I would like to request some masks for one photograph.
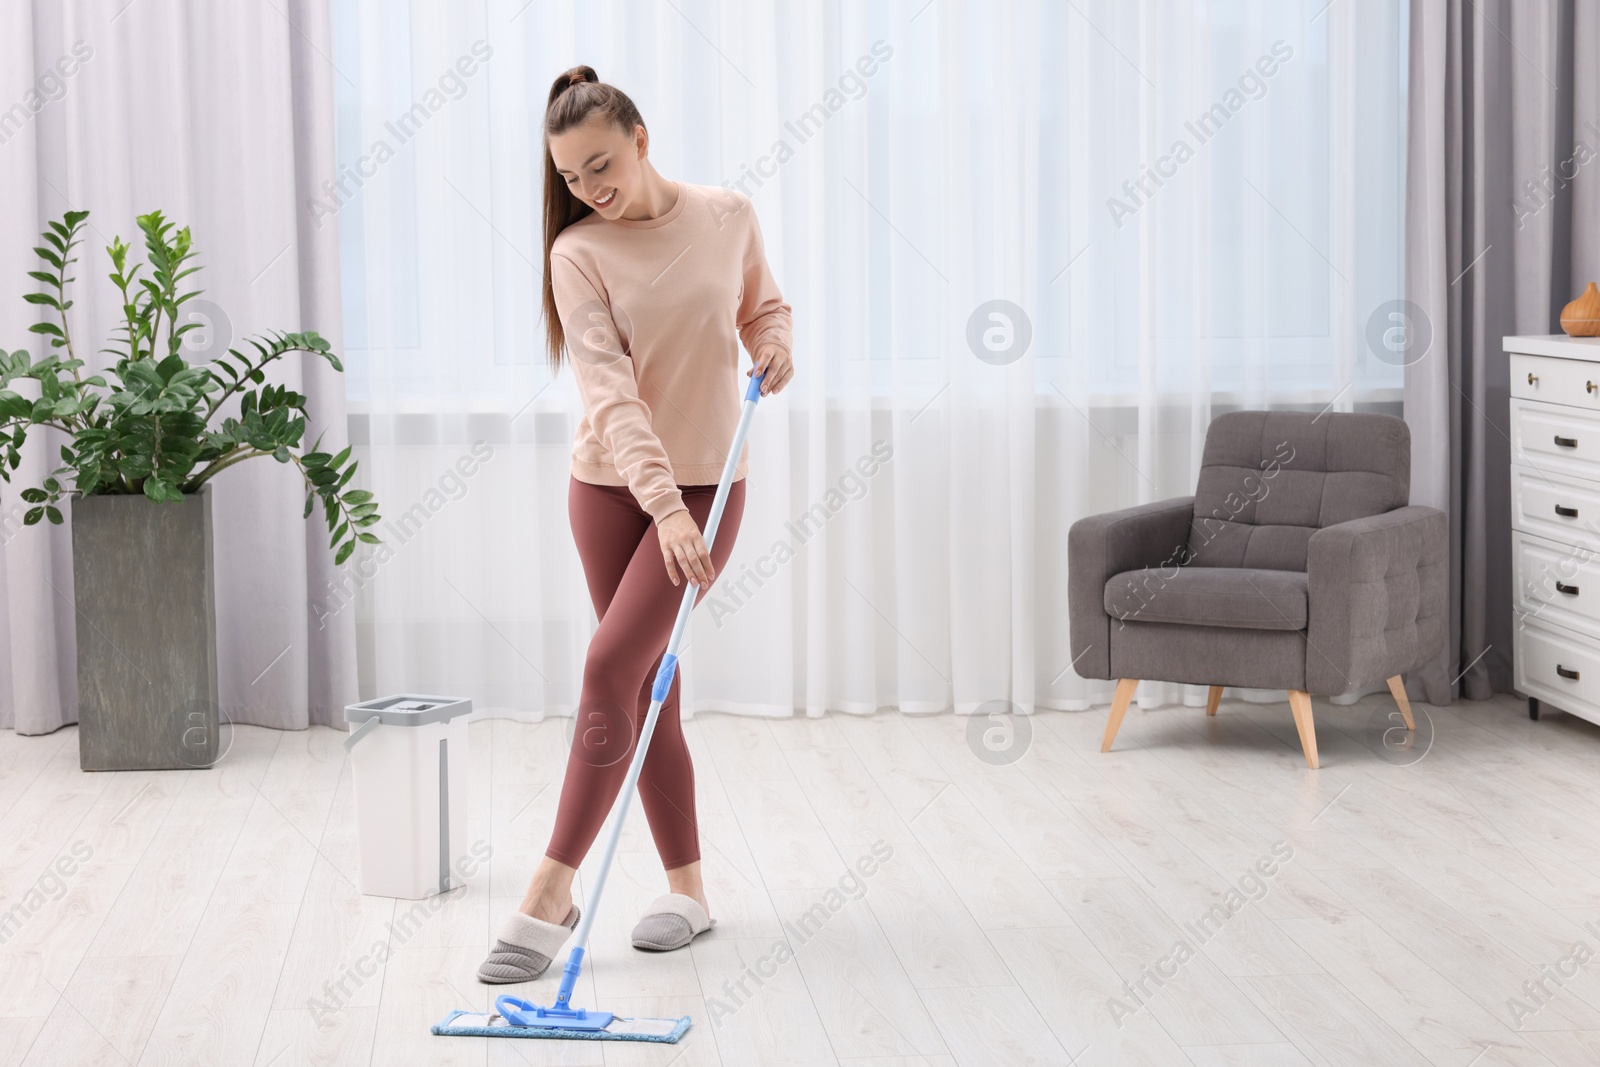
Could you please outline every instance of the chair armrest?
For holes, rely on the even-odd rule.
[[[1105,586],[1113,575],[1131,569],[1166,565],[1177,566],[1185,561],[1193,514],[1194,496],[1188,495],[1082,518],[1069,527],[1068,550],[1069,643],[1075,671],[1084,678],[1110,679],[1110,637],[1112,618],[1105,610]]]
[[[1440,509],[1412,505],[1326,527],[1310,535],[1308,549],[1307,689],[1315,695],[1338,695],[1409,671],[1437,654],[1443,641],[1447,593],[1448,518]]]

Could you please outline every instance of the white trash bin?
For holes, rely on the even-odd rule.
[[[472,703],[466,698],[403,693],[345,707],[345,720],[354,728],[343,744],[352,757],[359,844],[361,893],[368,895],[409,899],[426,898],[465,884],[461,875],[468,850],[467,833],[468,717]]]

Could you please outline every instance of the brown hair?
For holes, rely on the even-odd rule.
[[[551,85],[544,122],[544,259],[543,304],[549,358],[553,372],[559,372],[565,343],[564,325],[560,320],[553,293],[550,271],[551,250],[558,235],[568,226],[593,213],[593,209],[576,197],[556,169],[549,147],[549,138],[581,124],[597,111],[628,135],[645,124],[634,102],[618,88],[600,81],[593,68],[583,65],[566,70]]]

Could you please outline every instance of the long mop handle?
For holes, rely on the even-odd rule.
[[[680,643],[700,589],[685,575],[686,589],[652,689],[652,700],[613,815],[613,822],[597,877],[586,901],[587,906],[576,931],[576,940],[565,967],[555,1006],[556,1011],[570,1009],[570,997],[580,972],[590,930],[594,921],[635,788],[662,705],[669,692],[675,671]],[[725,462],[703,536],[709,553],[712,546],[759,397],[764,372],[753,374],[745,395],[740,419]]]

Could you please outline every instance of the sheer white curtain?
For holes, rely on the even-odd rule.
[[[464,693],[495,715],[570,714],[594,621],[565,515],[569,446],[580,409],[569,375],[548,376],[539,319],[542,100],[559,70],[584,62],[635,98],[652,133],[651,160],[668,179],[743,188],[759,209],[769,258],[795,314],[796,381],[756,413],[746,513],[730,565],[694,618],[685,662],[684,709],[779,715],[837,710],[972,711],[992,702],[1071,709],[1109,700],[1110,684],[1078,679],[1067,657],[1065,531],[1082,515],[1192,492],[1208,420],[1224,407],[1399,410],[1400,366],[1384,342],[1400,292],[1405,28],[1403,5],[1198,2],[828,3],[335,0],[340,162],[318,213],[341,234],[353,431],[387,522],[316,611],[357,613],[365,695],[405,689]],[[1195,697],[1177,686],[1146,685],[1146,702]]]

